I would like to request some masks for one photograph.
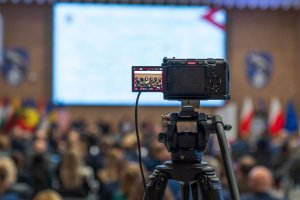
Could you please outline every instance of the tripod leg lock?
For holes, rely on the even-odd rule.
[[[208,190],[215,190],[222,189],[221,184],[217,176],[209,177],[211,176],[202,176],[199,180],[199,182],[202,186],[203,189]]]
[[[200,187],[202,191],[203,199],[211,199],[222,200],[224,199],[222,191],[222,187],[219,179],[215,174],[213,175],[205,175],[200,177],[199,180]]]
[[[219,123],[223,124],[223,120],[221,116],[219,115],[214,115],[212,118],[214,124]]]
[[[219,123],[221,123],[223,126],[225,131],[228,131],[232,129],[232,126],[229,124],[224,124],[221,116],[219,115],[214,115],[212,118],[214,124]]]
[[[143,199],[146,200],[163,200],[164,198],[165,190],[168,183],[168,175],[164,173],[157,170],[153,171],[155,172],[148,178],[150,179],[146,187],[146,189],[145,194]]]

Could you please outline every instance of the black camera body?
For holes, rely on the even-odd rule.
[[[212,100],[222,99],[226,100],[230,99],[229,88],[229,64],[223,59],[185,59],[167,58],[165,57],[161,66],[156,66],[148,67],[142,66],[132,67],[133,81],[133,86],[132,88],[133,92],[163,92],[164,96],[164,99],[169,100]],[[151,83],[149,83],[149,76],[151,80],[159,80]]]
[[[210,99],[222,99],[226,100],[230,98],[229,91],[229,69],[228,65],[226,61],[222,59],[186,59],[164,58],[163,61],[162,66],[165,66],[164,71],[165,88],[164,91],[164,99],[172,100],[183,99],[199,99],[203,100]]]

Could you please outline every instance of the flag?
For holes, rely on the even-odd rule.
[[[57,108],[56,114],[57,116],[57,122],[59,130],[61,130],[63,132],[67,131],[68,127],[69,128],[71,121],[69,113],[63,108]]]
[[[5,104],[3,99],[0,99],[0,131],[2,130],[4,125],[6,115],[5,117],[6,114],[5,105]]]
[[[16,98],[18,97],[15,98],[11,100],[7,100],[6,113],[6,118],[3,129],[4,129],[4,131],[8,133],[11,131],[18,121],[20,117],[21,113],[21,102],[20,98]]]
[[[262,98],[259,98],[257,102],[256,108],[253,116],[251,132],[253,137],[257,139],[258,138],[264,134],[265,134],[268,128],[268,117],[267,110],[265,102]]]
[[[285,121],[284,119],[284,115],[281,104],[278,98],[272,98],[271,100],[270,107],[269,118],[268,122],[269,126],[269,132],[271,136],[278,136],[283,128],[284,128]]]
[[[254,112],[254,107],[253,103],[251,99],[247,97],[244,101],[242,107],[240,119],[240,132],[241,136],[248,136],[250,132],[253,118]]]
[[[22,110],[20,119],[19,119],[17,124],[23,129],[27,131],[33,131],[38,125],[40,121],[40,116],[37,108],[36,101],[35,103],[34,99],[27,99],[22,102]]]
[[[32,107],[27,107],[26,109],[25,107],[22,113],[22,119],[20,123],[22,128],[26,130],[27,130],[31,131],[35,129],[39,123],[39,114],[36,108]]]
[[[233,127],[232,128],[230,131],[226,131],[226,137],[229,143],[233,143],[237,138],[237,125],[238,127],[237,120],[237,104],[233,102],[231,102],[225,105],[225,106],[218,109],[217,109],[215,113],[221,116],[223,120],[224,124],[229,124]]]
[[[298,130],[298,118],[296,110],[295,105],[292,101],[289,101],[287,105],[286,118],[284,129],[288,131],[287,132],[291,134],[296,133]]]
[[[41,117],[45,116],[47,111],[47,106],[45,100],[43,98],[39,98],[37,102],[37,109]]]
[[[38,128],[41,129],[47,130],[49,127],[55,124],[56,124],[57,120],[57,113],[54,107],[54,106],[51,101],[50,101],[46,103],[44,102],[40,102],[38,107],[40,107],[41,113],[41,118],[40,123]]]
[[[254,147],[255,147],[260,138],[265,135],[268,129],[268,120],[267,107],[263,98],[258,98],[254,113],[251,125],[251,134],[249,137],[248,141],[250,145],[254,145]]]
[[[2,99],[0,103],[0,128],[5,131],[4,129],[6,124],[9,119],[10,119],[13,107],[11,105],[9,100],[7,99]]]

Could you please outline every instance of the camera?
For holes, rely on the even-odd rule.
[[[132,66],[132,92],[163,92],[165,100],[213,100],[222,99],[226,100],[230,99],[229,88],[229,64],[223,59],[182,59],[170,58],[164,57],[161,66]]]
[[[144,180],[145,191],[143,200],[151,200],[164,199],[165,190],[169,180],[177,180],[181,185],[183,199],[190,199],[189,194],[192,194],[193,199],[209,199],[224,200],[221,183],[214,169],[205,162],[202,161],[202,154],[206,147],[211,134],[217,134],[219,144],[231,196],[232,199],[239,200],[239,194],[230,158],[227,141],[225,135],[225,130],[230,130],[232,126],[223,124],[221,115],[209,115],[195,111],[199,106],[199,100],[221,99],[226,100],[230,99],[229,88],[229,64],[223,59],[182,59],[170,58],[164,57],[161,66],[132,66],[132,92],[139,92],[136,99],[135,116],[135,124],[137,137],[139,142],[137,115],[138,115],[138,102],[141,92],[162,92],[165,100],[181,100],[181,111],[162,116],[162,120],[166,122],[166,131],[159,134],[158,141],[164,143],[167,149],[171,154],[171,160],[157,166],[149,179],[147,186]],[[193,129],[180,131],[178,124],[186,122],[194,124]],[[140,166],[142,166],[141,162],[140,149],[139,149]],[[140,144],[138,141],[138,147],[140,148]]]

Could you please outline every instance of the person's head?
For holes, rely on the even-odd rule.
[[[33,200],[60,200],[64,199],[55,191],[50,189],[45,189],[47,190],[43,190],[39,192],[35,195]]]
[[[107,168],[109,168],[113,170],[116,170],[116,172],[120,172],[120,171],[126,162],[126,159],[124,153],[121,149],[117,148],[112,148],[109,153],[108,151],[107,164]]]
[[[23,153],[19,151],[14,151],[11,156],[16,166],[19,171],[23,169],[25,167],[26,163],[26,161]]]
[[[67,137],[67,141],[70,143],[76,143],[80,141],[80,136],[79,132],[75,131],[76,130],[72,130],[68,133]]]
[[[42,154],[46,152],[48,147],[48,145],[45,139],[35,139],[33,143],[33,148],[35,153],[40,154]]]
[[[121,175],[120,180],[121,189],[124,194],[128,200],[137,200],[141,199],[143,193],[143,189],[142,178],[140,173],[140,169],[138,164],[134,163],[129,163],[122,171]],[[147,176],[147,175],[148,174],[144,175]]]
[[[137,145],[137,141],[136,137],[134,133],[129,134],[125,135],[123,139],[121,145],[123,146],[121,147],[127,150],[135,150]]]
[[[104,169],[100,170],[98,173],[99,178],[105,182],[115,181],[120,179],[120,176],[125,167],[127,166],[128,162],[125,157],[124,153],[120,148],[112,147],[107,153],[107,158],[106,163]]]
[[[1,159],[0,157],[0,195],[6,191],[16,180],[16,174],[17,172],[16,167],[14,163],[11,158],[6,157],[2,157]]]
[[[47,130],[45,129],[38,129],[35,134],[35,137],[38,139],[42,139],[46,140],[48,136],[47,134]]]
[[[59,174],[62,184],[63,187],[67,189],[74,189],[81,186],[82,182],[82,168],[83,166],[81,158],[78,154],[73,151],[68,151],[63,155],[60,167]]]
[[[67,149],[70,151],[75,151],[78,155],[83,156],[85,156],[87,152],[87,141],[85,137],[83,137],[79,131],[75,130],[71,130],[68,134],[67,136],[67,140],[66,145],[67,143]]]
[[[100,136],[102,133],[99,127],[96,123],[89,123],[87,127],[86,128],[86,133],[90,135],[96,136]]]
[[[218,159],[212,156],[204,155],[203,156],[203,160],[207,161],[207,162],[209,165],[210,166],[214,168],[216,173],[220,178],[222,170],[222,165]]]
[[[270,190],[271,190],[273,183],[273,179],[271,171],[265,167],[261,166],[257,166],[252,169],[249,174],[249,185],[252,192],[267,192]]]
[[[17,125],[13,127],[11,137],[13,138],[11,139],[18,140],[23,139],[25,135],[24,130],[19,126]]]
[[[154,131],[154,124],[151,120],[147,120],[143,122],[142,121],[141,129],[141,133],[144,135],[149,135],[147,136],[152,135],[153,135]]]
[[[10,143],[9,139],[6,135],[2,134],[0,134],[0,153],[5,151],[9,151],[10,149]]]
[[[237,164],[237,175],[241,177],[247,177],[251,169],[256,165],[256,161],[250,156],[242,156],[244,157],[240,158]]]
[[[164,144],[160,143],[156,141],[153,141],[151,144],[151,154],[155,159],[160,161],[163,162],[169,160],[170,160],[170,154],[167,150]]]
[[[6,191],[10,186],[11,185],[7,180],[8,175],[7,168],[3,166],[0,166],[0,195]]]
[[[126,115],[124,115],[120,121],[119,124],[119,132],[122,134],[126,134],[132,132],[134,127],[132,119],[131,120],[130,116]]]

